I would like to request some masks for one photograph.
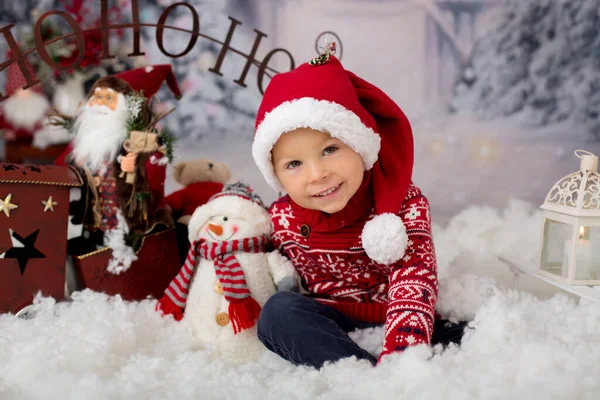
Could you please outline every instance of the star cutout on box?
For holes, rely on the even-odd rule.
[[[34,247],[35,242],[39,233],[39,229],[34,232],[25,238],[22,237],[16,233],[10,228],[9,231],[13,247],[0,255],[0,259],[16,259],[18,263],[21,275],[23,275],[29,259],[36,258],[46,258],[46,256]]]
[[[54,203],[52,196],[49,196],[48,200],[44,201],[42,201],[42,203],[45,207],[43,212],[47,212],[49,210],[53,212],[55,211],[53,207],[59,203],[55,202]]]
[[[4,212],[4,214],[8,217],[10,217],[10,211],[14,209],[18,208],[18,205],[14,204],[11,203],[12,194],[8,194],[3,201],[0,198],[0,212]]]

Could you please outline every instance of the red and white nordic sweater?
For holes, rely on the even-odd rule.
[[[269,211],[274,227],[273,244],[291,259],[301,277],[303,287],[318,301],[333,307],[354,319],[381,324],[385,323],[385,335],[382,356],[392,352],[404,350],[407,346],[425,343],[429,344],[431,340],[438,289],[436,258],[431,232],[431,220],[428,200],[415,185],[411,184],[402,208],[398,212],[405,225],[409,241],[404,258],[391,265],[380,264],[370,259],[363,250],[360,236],[364,225],[374,214],[369,176],[368,172],[359,190],[342,211],[332,214],[301,208],[286,195],[273,203]]]

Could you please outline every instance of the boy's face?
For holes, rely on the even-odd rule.
[[[332,138],[329,134],[307,128],[300,128],[282,135],[273,147],[272,152],[272,157],[275,173],[292,200],[302,207],[309,209],[318,210],[331,214],[342,210],[357,191],[363,181],[364,167],[361,156],[338,139]]]

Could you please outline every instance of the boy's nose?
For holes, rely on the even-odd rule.
[[[311,164],[310,171],[310,182],[317,182],[322,180],[328,177],[328,173],[321,163],[316,162]]]

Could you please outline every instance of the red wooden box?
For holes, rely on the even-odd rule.
[[[71,167],[44,165],[0,164],[0,313],[11,312],[15,313],[26,305],[31,304],[35,293],[41,291],[44,295],[63,300],[65,292],[65,274],[69,201],[69,193],[71,189],[82,185],[82,180]]]
[[[107,267],[112,255],[112,250],[108,247],[86,254],[74,257],[75,270],[84,287],[111,295],[120,295],[125,300],[142,300],[149,296],[156,298],[160,298],[171,281],[177,274],[181,267],[179,259],[175,229],[171,229],[144,237],[143,242],[137,253],[138,260],[134,261],[127,270],[117,275],[107,271]]]

